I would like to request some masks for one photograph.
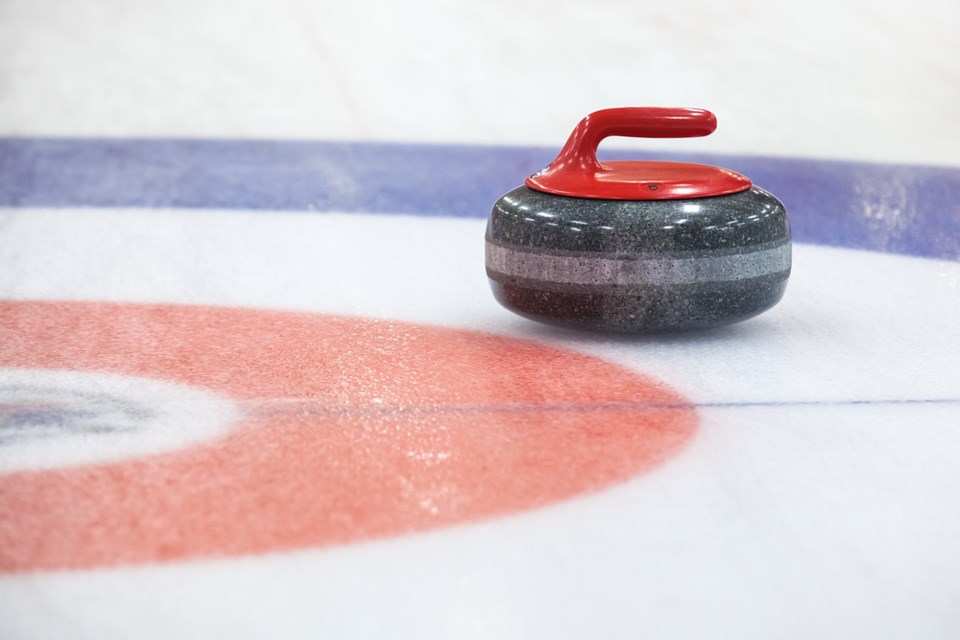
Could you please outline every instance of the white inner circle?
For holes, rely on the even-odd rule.
[[[223,435],[241,415],[234,402],[208,390],[172,382],[133,376],[62,370],[0,368],[0,472],[8,472],[98,463],[170,450]]]

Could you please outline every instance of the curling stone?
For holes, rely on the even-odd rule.
[[[782,298],[791,269],[791,239],[785,208],[779,200],[734,171],[706,165],[655,161],[597,161],[596,149],[606,136],[663,138],[705,136],[716,130],[716,117],[703,109],[638,107],[608,109],[592,113],[580,122],[555,160],[495,203],[486,230],[486,269],[496,299],[508,309],[533,320],[577,328],[618,332],[666,332],[709,328],[744,320],[769,309]]]

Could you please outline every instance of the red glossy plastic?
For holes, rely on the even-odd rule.
[[[597,111],[584,118],[573,131],[560,153],[548,167],[525,180],[528,187],[553,194],[586,198],[628,200],[651,200],[706,197],[734,193],[748,189],[752,183],[747,177],[726,169],[699,164],[653,161],[614,161],[601,164],[596,157],[597,146],[605,137],[613,136],[660,138],[695,137],[708,135],[716,129],[716,118],[711,112],[701,109],[685,108],[625,107]]]

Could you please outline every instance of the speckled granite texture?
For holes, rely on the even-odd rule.
[[[777,303],[784,293],[791,266],[790,230],[783,205],[774,196],[756,187],[734,194],[706,198],[644,201],[603,200],[557,196],[521,186],[502,197],[495,205],[487,227],[486,266],[495,298],[508,309],[531,319],[570,327],[619,332],[663,332],[702,329],[736,322],[757,315]]]

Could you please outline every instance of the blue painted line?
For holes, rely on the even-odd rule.
[[[557,150],[542,148],[285,141],[146,139],[0,138],[0,207],[94,207],[217,208],[248,210],[332,211],[485,218],[494,200],[550,161]],[[796,241],[921,256],[960,259],[960,169],[728,155],[682,155],[634,151],[607,154],[609,158],[650,157],[717,164],[744,173],[786,202]]]
[[[960,405],[960,398],[905,398],[903,399],[857,399],[823,400],[744,401],[703,403],[695,404],[697,408],[742,408],[817,407],[870,406],[923,405]]]
[[[802,407],[814,408],[876,406],[959,405],[960,398],[904,398],[882,399],[799,400],[737,401],[696,403],[657,403],[635,402],[611,403],[537,404],[518,404],[424,405],[409,406],[377,405],[328,406],[320,404],[313,405],[307,397],[263,404],[262,400],[248,403],[247,412],[262,417],[274,417],[291,415],[344,416],[365,416],[414,414],[423,415],[476,413],[487,414],[499,413],[590,412],[615,411],[653,411],[660,410],[713,409],[795,408]]]

